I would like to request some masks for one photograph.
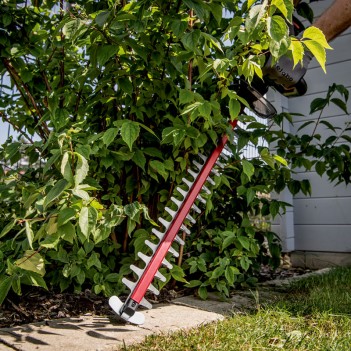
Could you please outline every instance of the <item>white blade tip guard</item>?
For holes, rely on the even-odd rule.
[[[123,319],[131,323],[136,325],[140,325],[144,324],[145,320],[145,316],[140,312],[136,312],[130,317],[122,313],[121,312],[123,305],[124,305],[122,301],[116,296],[112,296],[109,300],[109,304],[112,310]]]

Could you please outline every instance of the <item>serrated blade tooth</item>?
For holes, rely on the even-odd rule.
[[[183,223],[180,228],[180,229],[186,233],[188,235],[192,234],[191,233],[191,232]]]
[[[158,271],[157,271],[155,275],[155,277],[162,281],[162,282],[166,282],[166,277],[163,275]]]
[[[206,200],[199,194],[198,193],[197,198],[198,200],[204,204],[206,204]]]
[[[191,208],[196,212],[200,214],[201,212],[200,208],[196,205],[194,203]]]
[[[198,154],[201,159],[205,162],[207,161],[207,157],[204,155],[200,153]]]
[[[153,243],[148,240],[145,240],[145,244],[153,251],[153,253],[156,251],[157,247],[157,245]]]
[[[190,181],[185,178],[182,178],[182,180],[189,188],[190,190],[191,186],[192,188],[193,182]]]
[[[132,270],[140,279],[140,277],[143,273],[143,269],[141,269],[138,267],[132,264],[130,266],[131,271]]]
[[[152,309],[152,304],[149,302],[144,298],[142,298],[141,302],[140,300],[140,305],[141,305],[148,309]]]
[[[190,169],[188,169],[188,173],[195,179],[196,179],[199,173],[197,173]]]
[[[169,227],[171,223],[171,222],[166,221],[166,220],[161,217],[159,217],[158,220],[166,229],[166,231]]]
[[[196,161],[194,160],[193,159],[193,164],[197,167],[199,171],[202,169],[203,165],[202,165]]]
[[[207,176],[207,181],[212,185],[214,186],[215,184],[214,180],[212,178],[208,177]]]
[[[220,155],[226,162],[227,160],[228,162],[229,158],[225,153],[224,155],[223,150]]]
[[[162,264],[166,267],[171,270],[173,267],[173,266],[167,259],[163,259]]]
[[[151,284],[150,284],[148,288],[148,290],[152,292],[153,294],[158,295],[160,294],[158,293],[160,293],[158,289]]]
[[[204,185],[203,184],[202,188],[206,193],[210,195],[211,193],[211,191]]]
[[[226,166],[224,164],[217,160],[215,163],[217,163],[215,164],[221,168],[224,168]]]
[[[137,284],[125,278],[123,278],[122,281],[122,283],[128,287],[131,291],[135,288],[136,285]]]
[[[167,250],[175,257],[179,257],[179,253],[172,247],[171,247]]]
[[[185,243],[177,234],[176,236],[174,240],[179,244],[182,245],[186,244]]]
[[[229,145],[225,145],[224,148],[231,156],[233,154],[232,150],[227,146]]]
[[[212,168],[211,171],[215,176],[220,176],[220,173],[214,168]]]
[[[162,233],[156,229],[154,228],[152,228],[152,232],[156,235],[159,240],[162,240],[164,236],[164,233]]]
[[[176,211],[175,211],[168,207],[165,207],[165,210],[170,214],[172,218],[174,218],[176,214]]]
[[[178,206],[178,208],[182,205],[182,201],[179,200],[174,197],[171,197],[171,201]]]
[[[147,266],[147,263],[148,265],[151,260],[151,257],[150,257],[146,255],[141,252],[138,252],[137,254],[139,258],[143,260]]]
[[[176,188],[179,193],[185,198],[186,198],[186,197],[188,193],[188,192],[184,190],[179,187]]]
[[[189,213],[186,217],[188,220],[194,224],[196,223],[196,221]]]

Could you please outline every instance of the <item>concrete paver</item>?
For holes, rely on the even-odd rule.
[[[182,329],[192,328],[202,324],[219,320],[224,318],[221,314],[197,309],[191,307],[172,304],[159,304],[150,310],[144,311],[146,318],[145,324],[141,326],[136,326],[129,324],[125,324],[112,315],[111,318],[105,317],[83,316],[79,318],[62,319],[9,328],[0,329],[0,351],[63,351],[108,351],[117,350],[125,344],[127,345],[143,341],[147,335],[161,333],[166,333]]]

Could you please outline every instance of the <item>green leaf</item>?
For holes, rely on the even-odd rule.
[[[182,268],[176,265],[174,265],[170,272],[173,279],[175,279],[177,281],[185,283],[188,283],[185,278],[184,279],[185,274]]]
[[[121,135],[123,140],[128,146],[130,150],[131,152],[133,144],[139,136],[140,130],[139,124],[133,121],[127,120],[125,120],[121,128]]]
[[[81,25],[81,20],[79,19],[73,19],[65,24],[62,29],[62,32],[64,36],[68,39],[74,36]]]
[[[227,281],[230,286],[234,286],[233,285],[235,281],[236,268],[232,266],[227,266],[225,270],[225,277]]]
[[[301,130],[307,126],[311,124],[315,124],[316,122],[313,120],[309,121],[308,121],[304,123],[299,127],[297,131],[300,131]]]
[[[126,94],[131,95],[132,95],[133,91],[133,87],[132,83],[128,77],[120,77],[118,80],[118,84],[119,86]]]
[[[29,221],[25,221],[25,226],[26,234],[28,241],[30,247],[33,248],[32,244],[33,244],[34,235],[33,231],[31,227],[31,223]]]
[[[30,284],[30,285],[44,288],[44,289],[48,290],[48,288],[42,276],[34,272],[28,271],[27,271],[25,275],[25,280],[22,278],[24,281],[24,283]],[[28,279],[28,283],[27,281]]]
[[[102,138],[104,144],[108,147],[113,141],[116,137],[118,133],[119,129],[117,128],[110,128],[105,131]]]
[[[51,249],[56,249],[60,241],[60,235],[57,231],[57,233],[55,233],[46,237],[41,243],[40,241],[40,246],[43,247]]]
[[[66,180],[70,183],[73,184],[73,175],[70,162],[71,162],[71,153],[69,152],[65,152],[62,159],[61,166],[61,173]]]
[[[303,60],[304,51],[302,43],[298,40],[291,40],[291,43],[289,49],[291,50],[293,58],[294,68],[300,61],[302,64]]]
[[[181,89],[179,93],[179,102],[182,104],[186,104],[190,103],[194,101],[195,95],[191,90],[185,89]]]
[[[39,253],[39,252],[31,250],[26,250],[23,256],[23,257],[15,261],[15,265],[16,265],[22,269],[34,272],[40,275],[40,276],[44,276],[45,274],[45,264],[44,259]]]
[[[285,21],[282,16],[275,15],[267,18],[267,26],[268,32],[272,39],[276,41],[280,41],[281,40],[286,36],[288,32],[288,28]]]
[[[14,227],[16,223],[16,219],[13,220],[6,225],[2,230],[0,234],[0,239],[6,235],[6,234],[10,232],[13,227]]]
[[[171,28],[172,33],[177,37],[179,37],[183,36],[186,31],[188,24],[187,22],[183,20],[178,20],[176,19],[172,21]]]
[[[204,32],[201,32],[201,36],[205,38],[207,41],[211,43],[213,47],[214,47],[219,51],[222,53],[223,53],[223,50],[221,44],[216,38],[209,34]]]
[[[86,201],[90,201],[90,197],[88,193],[84,190],[77,188],[73,189],[72,190],[73,195],[74,195]]]
[[[199,296],[202,300],[206,300],[208,296],[207,288],[205,286],[201,286],[198,290],[198,294]]]
[[[103,27],[109,17],[110,13],[110,11],[102,11],[96,16],[95,21],[96,22],[98,26]]]
[[[279,212],[280,206],[278,201],[272,200],[274,201],[271,201],[269,209],[270,209],[270,213],[274,218]]]
[[[316,163],[315,168],[316,171],[319,176],[322,176],[324,173],[326,169],[326,165],[325,162],[322,162],[320,161]]]
[[[288,165],[287,160],[286,160],[282,157],[278,155],[274,155],[273,158],[280,163],[287,167],[288,167]]]
[[[11,275],[10,277],[8,276],[4,278],[2,275],[0,285],[0,304],[1,306],[7,296],[10,289],[11,289],[13,277]]]
[[[246,193],[247,205],[249,205],[254,199],[256,195],[256,191],[254,189],[250,188],[248,188]]]
[[[316,59],[325,73],[326,73],[325,62],[326,64],[326,53],[324,47],[319,43],[313,40],[305,40],[307,41],[303,41],[303,43],[310,51]]]
[[[87,175],[89,170],[89,166],[87,160],[81,155],[77,153],[74,154],[78,157],[75,174],[74,178],[76,187],[80,184],[81,184],[84,179],[85,179]]]
[[[347,106],[345,102],[338,98],[332,98],[330,101],[337,106],[344,112],[346,113],[344,114],[349,114],[347,108]]]
[[[76,233],[75,226],[70,222],[68,222],[58,227],[58,232],[61,238],[66,241],[72,244],[74,243],[74,238],[76,237]]]
[[[238,240],[243,247],[244,248],[247,250],[250,250],[250,241],[247,237],[241,236],[240,237],[239,235]]]
[[[168,176],[168,172],[165,168],[163,163],[157,160],[154,160],[150,161],[149,165],[155,172],[159,174],[166,180],[167,180]]]
[[[118,52],[119,46],[115,45],[103,45],[98,48],[96,53],[97,57],[97,61],[100,66],[102,66],[113,56]]]
[[[120,279],[120,275],[117,273],[111,273],[107,275],[106,274],[105,280],[109,282],[116,283],[118,283]]]
[[[101,261],[100,261],[98,256],[96,252],[93,252],[87,261],[87,268],[89,269],[94,266],[99,269],[101,269]]]
[[[198,44],[201,33],[200,30],[196,29],[187,33],[182,37],[181,41],[186,49],[192,52],[195,52],[197,49]]]
[[[55,183],[55,184],[46,196],[44,200],[43,205],[44,209],[53,201],[59,197],[64,191],[66,188],[68,184],[67,180],[65,179],[60,179],[60,180]]]
[[[220,266],[221,267],[214,268],[216,269],[212,272],[211,279],[217,279],[223,275],[224,271],[224,267]]]
[[[138,166],[145,171],[146,157],[145,159],[144,153],[140,150],[136,150],[132,158],[132,161]]]
[[[261,151],[260,155],[263,161],[268,164],[271,168],[274,168],[275,163],[274,159],[270,153],[269,152],[267,148],[265,148]]]
[[[58,217],[57,225],[60,226],[65,224],[70,220],[75,217],[76,213],[76,210],[72,208],[65,208],[59,212]]]
[[[326,49],[331,49],[332,51],[332,48],[328,43],[323,32],[318,28],[313,26],[311,26],[304,30],[303,34],[302,39],[312,39],[310,40],[317,43],[321,46]],[[310,41],[308,40],[302,42],[306,44]],[[311,51],[313,54],[312,50]]]
[[[291,1],[289,0],[272,0],[271,5],[277,7],[283,15],[284,17],[290,21],[293,10],[293,6]]]
[[[245,173],[249,180],[251,180],[251,178],[255,171],[255,169],[251,162],[248,161],[244,159],[242,161],[244,175]]]
[[[238,100],[232,99],[230,99],[229,104],[229,109],[230,117],[232,121],[236,119],[238,117],[241,110],[241,104]]]
[[[310,112],[311,114],[318,111],[323,110],[328,103],[328,100],[323,98],[315,98],[311,103],[310,108]]]
[[[231,235],[227,236],[223,241],[222,246],[222,250],[224,250],[229,246],[235,242],[236,238],[236,236],[235,235],[231,233]]]
[[[193,288],[201,285],[203,283],[199,280],[192,280],[185,285],[188,288]]]
[[[86,238],[88,238],[91,232],[95,227],[97,222],[98,214],[97,210],[93,207],[83,207],[81,210],[79,218],[79,226],[81,230],[81,231]]]

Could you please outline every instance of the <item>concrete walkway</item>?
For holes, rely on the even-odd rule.
[[[144,325],[138,326],[123,323],[114,315],[104,317],[90,316],[86,315],[79,318],[60,319],[10,328],[0,328],[0,351],[113,351],[117,351],[125,345],[142,342],[147,335],[172,332],[181,329],[189,329],[207,323],[224,319],[226,315],[231,315],[237,311],[257,308],[257,304],[265,300],[272,300],[279,292],[279,287],[291,281],[291,279],[274,281],[267,283],[256,291],[244,291],[225,301],[221,301],[214,295],[210,295],[209,299],[205,301],[189,296],[176,299],[168,304],[155,304],[151,310],[144,310],[146,321]],[[324,273],[328,270],[322,270],[318,273]],[[300,280],[301,276],[296,278]]]
[[[108,351],[117,350],[125,345],[143,341],[146,336],[151,334],[172,332],[181,329],[186,329],[195,327],[201,324],[212,322],[224,318],[222,314],[201,310],[192,307],[171,303],[173,304],[161,304],[155,305],[153,309],[145,311],[146,321],[144,325],[138,326],[123,323],[112,315],[107,317],[83,316],[80,318],[61,319],[10,328],[4,328],[0,329],[0,350],[3,351],[64,351]]]

